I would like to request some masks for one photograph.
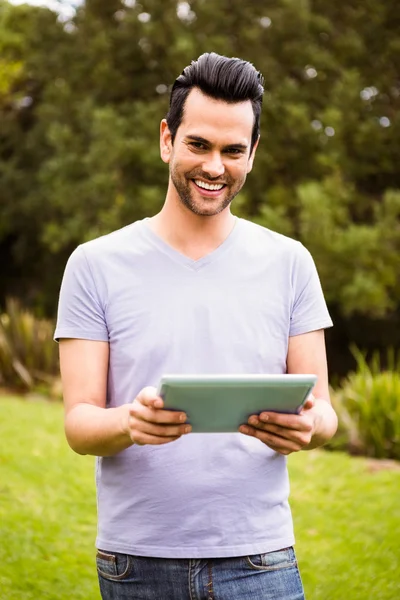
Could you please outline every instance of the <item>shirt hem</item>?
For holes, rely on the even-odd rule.
[[[131,546],[120,542],[103,540],[99,536],[96,540],[96,547],[101,550],[138,556],[155,558],[176,559],[195,559],[218,558],[231,558],[273,552],[288,547],[295,545],[294,535],[281,538],[256,543],[234,546],[221,546],[199,547],[194,546],[177,548],[171,547],[141,546]]]
[[[109,341],[108,335],[101,333],[80,330],[80,332],[69,329],[57,329],[54,334],[53,338],[57,343],[61,338],[70,339],[83,339],[93,341]]]
[[[321,329],[326,329],[334,326],[332,320],[326,320],[326,321],[314,323],[313,322],[307,323],[301,326],[291,328],[289,333],[289,337],[291,337],[302,334],[307,333]]]

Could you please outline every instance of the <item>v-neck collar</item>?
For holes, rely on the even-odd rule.
[[[161,251],[173,260],[181,265],[194,271],[197,271],[214,261],[227,251],[234,242],[239,232],[240,226],[240,219],[235,216],[235,223],[233,228],[227,237],[216,249],[196,260],[192,259],[175,249],[151,229],[149,223],[149,218],[142,219],[142,230],[146,238]]]

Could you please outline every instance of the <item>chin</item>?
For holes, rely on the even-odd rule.
[[[208,200],[201,202],[194,202],[191,198],[188,202],[188,198],[182,199],[181,197],[182,204],[189,210],[194,214],[201,216],[214,216],[219,214],[225,210],[231,203],[231,201],[227,202],[226,200],[216,205],[213,201]]]
[[[219,214],[225,210],[226,206],[214,208],[209,207],[205,207],[201,206],[203,207],[190,207],[190,210],[195,214],[199,216],[209,217],[218,215]]]

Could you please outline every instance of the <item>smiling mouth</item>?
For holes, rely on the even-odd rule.
[[[213,192],[217,192],[221,190],[225,187],[226,187],[226,184],[220,183],[213,183],[215,184],[205,182],[200,180],[193,180],[193,181],[197,187],[206,191]]]

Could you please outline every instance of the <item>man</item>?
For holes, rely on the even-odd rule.
[[[185,69],[172,88],[169,114],[161,124],[161,159],[169,165],[170,176],[165,202],[159,214],[78,247],[68,262],[61,290],[56,339],[60,339],[60,355],[65,404],[65,426],[68,442],[77,453],[97,455],[98,508],[97,565],[102,599],[223,600],[301,600],[303,592],[293,548],[294,539],[289,505],[286,454],[323,445],[335,432],[337,423],[329,398],[323,328],[331,325],[312,257],[300,243],[233,216],[230,207],[252,166],[259,139],[259,124],[263,90],[261,76],[249,62],[206,53]],[[316,373],[319,381],[300,415],[267,413],[251,418],[234,434],[191,434],[184,414],[164,409],[155,389],[163,373]]]

